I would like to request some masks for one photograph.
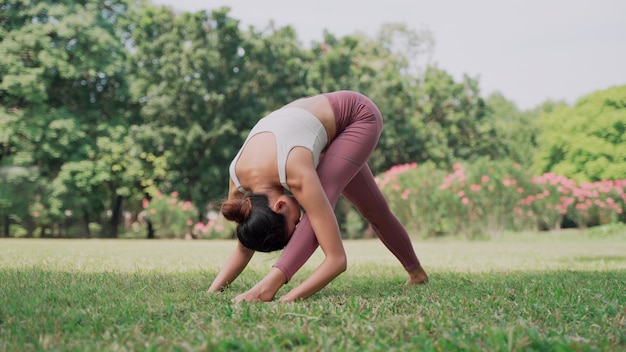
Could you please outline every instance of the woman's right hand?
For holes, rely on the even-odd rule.
[[[272,268],[270,273],[249,290],[237,296],[233,300],[234,303],[247,302],[267,302],[272,301],[278,291],[287,281],[286,277],[282,272],[282,271],[276,268]]]
[[[262,290],[256,289],[254,286],[253,288],[243,293],[238,295],[232,300],[234,303],[249,302],[268,302],[272,300],[274,296],[270,294],[262,292]]]

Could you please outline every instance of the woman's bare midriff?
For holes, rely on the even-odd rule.
[[[335,136],[336,132],[336,123],[334,113],[329,101],[324,95],[316,95],[316,96],[308,97],[299,99],[288,104],[286,107],[296,107],[304,109],[310,112],[319,119],[326,130],[329,144]]]

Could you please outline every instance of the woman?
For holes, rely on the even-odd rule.
[[[426,283],[428,278],[414,252],[407,232],[392,213],[377,185],[367,162],[377,143],[382,131],[382,116],[375,104],[361,93],[347,91],[339,91],[299,99],[261,119],[252,130],[230,166],[230,186],[228,199],[222,206],[222,213],[226,218],[237,222],[238,245],[209,288],[209,292],[221,291],[239,275],[247,265],[255,251],[270,251],[284,248],[283,253],[268,275],[250,290],[236,297],[235,301],[270,301],[280,289],[308,259],[319,245],[323,250],[325,258],[316,270],[304,281],[279,300],[288,302],[306,298],[320,290],[346,269],[347,262],[338,224],[333,209],[342,193],[369,222],[380,239],[400,261],[409,275],[408,283]],[[300,222],[300,205],[306,212]],[[285,189],[291,192],[292,196],[285,194]]]

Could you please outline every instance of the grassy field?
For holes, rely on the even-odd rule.
[[[0,240],[0,351],[151,351],[239,350],[244,351],[293,350],[310,351],[408,351],[423,350],[506,351],[529,350],[554,351],[621,351],[626,349],[626,233],[616,233],[606,236],[590,236],[588,232],[564,231],[558,233],[510,235],[498,241],[470,242],[449,239],[422,241],[414,240],[414,245],[432,281],[426,286],[404,287],[405,276],[398,263],[377,240],[346,241],[349,270],[310,300],[292,304],[264,303],[233,305],[230,300],[262,277],[277,258],[276,254],[257,254],[249,267],[226,293],[209,294],[205,292],[221,264],[234,246],[233,241],[105,240]],[[298,284],[322,259],[319,251],[279,294]]]

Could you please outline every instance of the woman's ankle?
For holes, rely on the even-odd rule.
[[[423,267],[419,266],[417,268],[412,270],[408,272],[409,276],[409,280],[408,280],[407,284],[424,284],[428,282],[428,276]]]

